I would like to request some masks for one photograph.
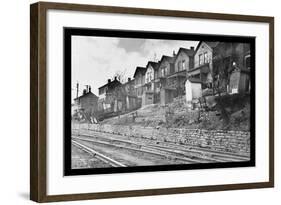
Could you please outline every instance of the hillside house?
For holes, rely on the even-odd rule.
[[[194,56],[194,68],[188,70],[188,75],[192,77],[193,78],[200,79],[202,83],[202,89],[208,88],[212,88],[213,86],[213,50],[219,42],[205,42],[201,41],[198,45],[195,51]]]
[[[193,68],[194,61],[193,58],[195,51],[194,52],[194,47],[189,48],[191,49],[181,48],[180,48],[176,56],[175,57],[174,68],[174,72],[170,72],[170,75],[166,78],[168,78],[168,85],[171,89],[172,88],[176,89],[175,97],[180,95],[184,95],[185,93],[185,82],[187,78],[187,71]]]
[[[114,104],[116,99],[119,98],[120,92],[120,88],[122,84],[118,81],[116,76],[112,82],[109,78],[107,84],[104,85],[98,88],[99,90],[99,100],[98,104],[99,110],[104,111],[112,111],[114,108]]]
[[[167,77],[171,74],[173,74],[175,70],[174,65],[175,60],[175,56],[172,57],[170,56],[163,55],[160,61],[159,62],[158,75],[160,79],[160,88],[166,87],[167,83]]]
[[[80,112],[86,113],[90,115],[94,115],[97,110],[98,110],[98,97],[94,94],[91,91],[91,87],[88,87],[88,89],[83,90],[83,94],[80,96],[74,99],[74,101],[73,108],[74,106],[73,112],[75,112],[71,114],[74,114]]]
[[[128,78],[128,80],[127,82],[123,84],[124,89],[125,105],[125,110],[134,110],[140,107],[141,102],[140,101],[136,94],[135,85],[135,79]]]
[[[135,85],[135,79],[128,78],[127,82],[123,84],[123,86],[127,95],[136,96]]]
[[[169,56],[163,55],[160,61],[159,62],[158,75],[160,82],[159,89],[160,87],[160,103],[164,105],[165,104],[172,102],[174,97],[175,97],[176,88],[175,88],[171,86],[170,85],[171,80],[167,77],[175,72],[175,65],[174,67],[175,58],[176,54],[174,52],[173,57]]]
[[[155,81],[155,73],[159,72],[158,71],[158,63],[150,61],[147,64],[146,68],[144,89],[142,90],[144,90],[142,98],[142,105],[146,105],[156,103],[157,101],[157,96],[156,92],[160,93],[159,92],[159,79]]]
[[[136,67],[135,74],[134,72],[135,86],[135,90],[137,97],[141,98],[143,94],[145,81],[145,75],[147,68],[143,67]]]
[[[158,63],[150,61],[147,64],[146,68],[145,79],[145,91],[155,91],[155,81],[154,83],[155,76],[155,72],[159,71],[158,70]]]

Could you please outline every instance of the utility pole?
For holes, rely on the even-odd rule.
[[[78,98],[79,88],[79,83],[77,81],[76,88],[76,98]]]

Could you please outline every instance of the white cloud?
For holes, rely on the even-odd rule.
[[[134,73],[136,66],[145,66],[148,60],[153,60],[155,52],[158,59],[163,55],[172,55],[173,49],[177,52],[179,47],[188,47],[198,44],[193,42],[183,41],[148,40],[145,40],[143,45],[135,49],[140,52],[127,52],[125,49],[118,46],[119,38],[99,37],[73,36],[72,39],[72,88],[74,88],[77,81],[80,83],[80,95],[85,85],[91,85],[92,91],[96,94],[98,94],[98,88],[106,83],[108,78],[112,77],[117,70],[122,71],[126,69],[126,77],[132,77]],[[71,96],[74,97],[76,93],[74,89]]]
[[[74,88],[77,81],[83,86],[87,84],[91,85],[94,93],[98,94],[98,88],[107,82],[107,79],[112,77],[117,70],[123,71],[125,69],[128,71],[127,75],[132,77],[134,70],[135,66],[139,65],[145,62],[145,58],[139,53],[135,52],[131,52],[127,53],[124,49],[117,46],[118,42],[117,38],[90,37],[85,37],[75,36],[72,40],[72,87]]]
[[[154,55],[156,54],[157,59],[160,60],[162,56],[163,55],[173,56],[173,51],[177,52],[180,47],[189,48],[191,47],[189,46],[194,46],[194,47],[199,43],[196,41],[188,41],[168,40],[155,40],[150,39],[146,40],[141,49],[146,53],[148,58],[153,59]]]

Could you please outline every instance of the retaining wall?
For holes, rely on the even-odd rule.
[[[212,150],[235,153],[248,156],[250,152],[250,132],[240,131],[211,130],[194,129],[174,128],[153,127],[131,126],[115,125],[105,124],[99,125],[101,124],[82,124],[79,128],[84,128],[102,132],[115,134],[134,137],[144,138],[151,139],[159,141],[176,143],[196,146],[201,147],[208,148]]]

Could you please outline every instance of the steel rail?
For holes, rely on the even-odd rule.
[[[138,144],[134,142],[130,143],[140,146],[138,148],[134,148],[126,146],[118,145],[109,142],[104,141],[89,139],[81,138],[81,136],[79,137],[73,137],[78,140],[86,141],[99,144],[103,144],[103,145],[116,147],[122,149],[126,149],[128,150],[146,153],[154,155],[156,155],[170,159],[172,159],[184,161],[190,163],[206,163],[211,162],[207,159],[197,157],[199,158],[197,159],[191,158],[187,156],[181,157],[183,156],[176,156],[174,155],[179,155],[179,153],[175,152],[160,150],[161,149],[152,148],[148,146],[142,144]],[[170,156],[167,154],[170,153]],[[117,141],[119,140],[114,140]]]
[[[80,143],[74,140],[72,140],[73,145],[75,145],[82,149],[86,152],[92,154],[97,158],[106,163],[109,164],[114,167],[125,167],[127,166],[119,162],[96,151],[91,148],[87,147],[87,146]]]

